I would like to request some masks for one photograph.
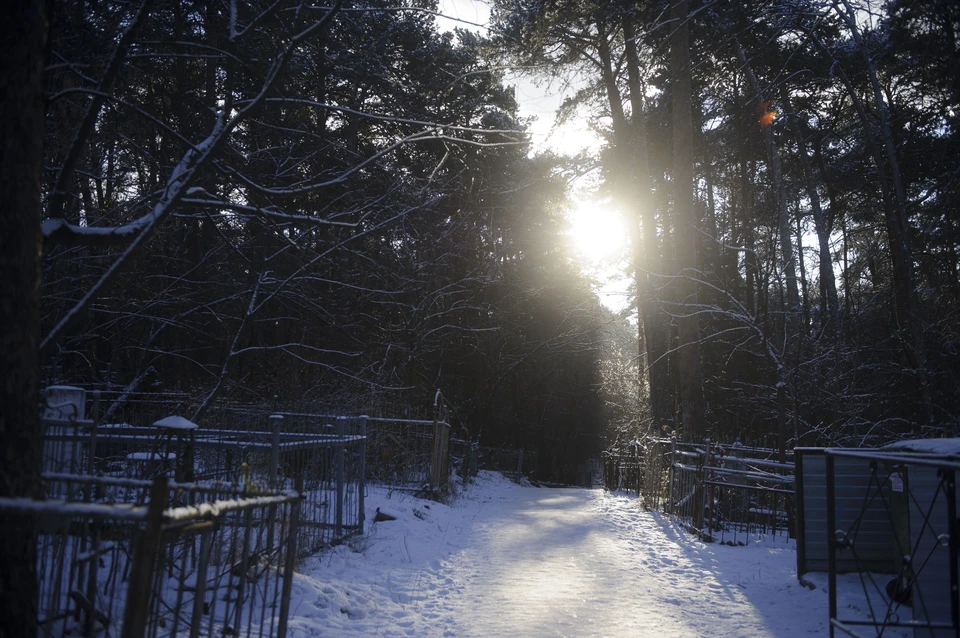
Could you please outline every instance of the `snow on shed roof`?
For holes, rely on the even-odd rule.
[[[156,421],[153,425],[156,427],[160,427],[169,429],[190,430],[198,429],[199,426],[183,417],[172,415]]]
[[[170,460],[172,461],[176,459],[176,454],[172,453],[168,454],[163,454],[155,452],[131,452],[126,455],[127,460],[136,461],[149,461]]]
[[[943,438],[939,439],[914,439],[895,442],[882,447],[881,450],[886,451],[900,451],[955,456],[960,456],[960,438]]]

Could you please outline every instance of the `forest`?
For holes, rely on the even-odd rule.
[[[215,405],[242,404],[359,414],[413,414],[441,390],[464,439],[538,452],[544,477],[643,436],[666,435],[772,445],[869,445],[906,436],[944,436],[957,431],[960,156],[960,6],[948,0],[616,1],[492,0],[489,26],[445,31],[435,25],[441,6],[432,0],[308,3],[295,1],[57,0],[22,3],[4,64],[21,69],[28,96],[5,92],[4,175],[4,289],[5,368],[21,372],[5,389],[7,422],[33,423],[38,388],[53,382],[189,396],[193,421]],[[618,314],[605,307],[569,249],[566,218],[572,182],[585,174],[597,175],[598,195],[613,201],[630,228],[631,309]],[[599,152],[570,156],[533,151],[512,83],[518,77],[576,85],[557,117],[589,127],[603,140]]]
[[[0,17],[0,388],[0,499],[17,507],[0,528],[0,637],[37,634],[37,519],[24,511],[43,498],[41,388],[57,383],[176,398],[192,422],[223,406],[394,417],[417,416],[442,392],[460,440],[536,453],[538,478],[561,481],[571,467],[652,436],[779,447],[878,445],[897,438],[957,436],[960,374],[960,4],[953,0],[608,0],[489,0],[489,24],[438,29],[438,15],[451,5],[433,0],[11,0]],[[631,300],[623,313],[605,307],[569,245],[571,190],[586,175],[596,183],[595,198],[615,204],[628,228]],[[518,78],[571,88],[556,117],[597,135],[599,148],[571,156],[534,149],[516,89]]]
[[[693,442],[707,437],[784,447],[803,445],[864,446],[910,436],[945,436],[957,433],[957,347],[958,99],[960,95],[960,4],[935,0],[872,2],[829,0],[758,3],[716,2],[515,2],[494,2],[495,41],[512,62],[560,77],[586,78],[583,88],[563,105],[560,116],[587,117],[606,142],[599,156],[588,158],[603,175],[606,190],[630,221],[642,378],[635,430],[614,425],[607,435],[621,444],[638,433],[674,433]]]

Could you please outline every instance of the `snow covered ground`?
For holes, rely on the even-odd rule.
[[[551,636],[803,636],[827,634],[828,601],[825,575],[814,580],[820,584],[814,591],[801,586],[796,579],[796,554],[792,542],[754,542],[744,548],[702,543],[659,514],[643,511],[636,498],[597,490],[521,487],[494,473],[482,473],[450,506],[421,500],[404,493],[373,487],[367,500],[368,521],[372,521],[377,508],[397,519],[369,524],[367,535],[306,561],[295,579],[290,621],[291,636],[505,636],[528,637]],[[862,606],[859,586],[851,575],[837,587],[848,616]]]

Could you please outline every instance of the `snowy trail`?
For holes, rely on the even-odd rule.
[[[671,525],[652,515],[633,516],[633,499],[607,495],[599,490],[517,490],[517,500],[506,499],[478,525],[472,539],[473,550],[461,553],[456,571],[464,582],[461,595],[448,602],[459,621],[456,636],[677,636],[733,635],[746,636],[779,635],[796,628],[793,621],[781,622],[767,590],[762,593],[767,609],[752,602],[749,589],[772,586],[762,573],[740,574],[740,582],[725,582],[728,575],[713,562],[713,547],[700,544],[699,551],[692,552],[687,538],[677,536]],[[775,585],[786,590],[804,591],[789,573]],[[810,633],[819,633],[824,625],[815,622]],[[740,548],[716,547],[719,552],[732,552]]]
[[[313,558],[296,578],[290,625],[292,636],[394,636],[509,637],[788,636],[826,635],[827,597],[821,586],[812,592],[796,582],[796,552],[782,542],[736,547],[701,543],[659,515],[641,510],[635,498],[596,490],[523,488],[488,473],[451,506],[422,501],[405,494],[371,491],[368,511],[372,517],[376,506],[398,518],[394,521],[373,524],[366,537]]]
[[[611,635],[696,635],[682,630],[679,602],[666,590],[657,586],[651,593],[659,599],[645,611],[634,596],[651,596],[648,570],[637,558],[634,545],[604,519],[592,493],[585,490],[538,490],[522,492],[523,498],[502,504],[496,514],[485,518],[475,531],[473,543],[476,549],[463,553],[459,571],[465,583],[460,597],[451,601],[459,621],[459,635],[572,636]]]

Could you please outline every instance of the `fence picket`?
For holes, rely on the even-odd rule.
[[[157,477],[153,481],[150,491],[150,495],[144,529],[135,543],[132,570],[128,589],[122,634],[122,638],[142,638],[145,631],[151,600],[151,585],[155,575],[157,558],[161,550],[162,522],[168,489],[166,477]]]

